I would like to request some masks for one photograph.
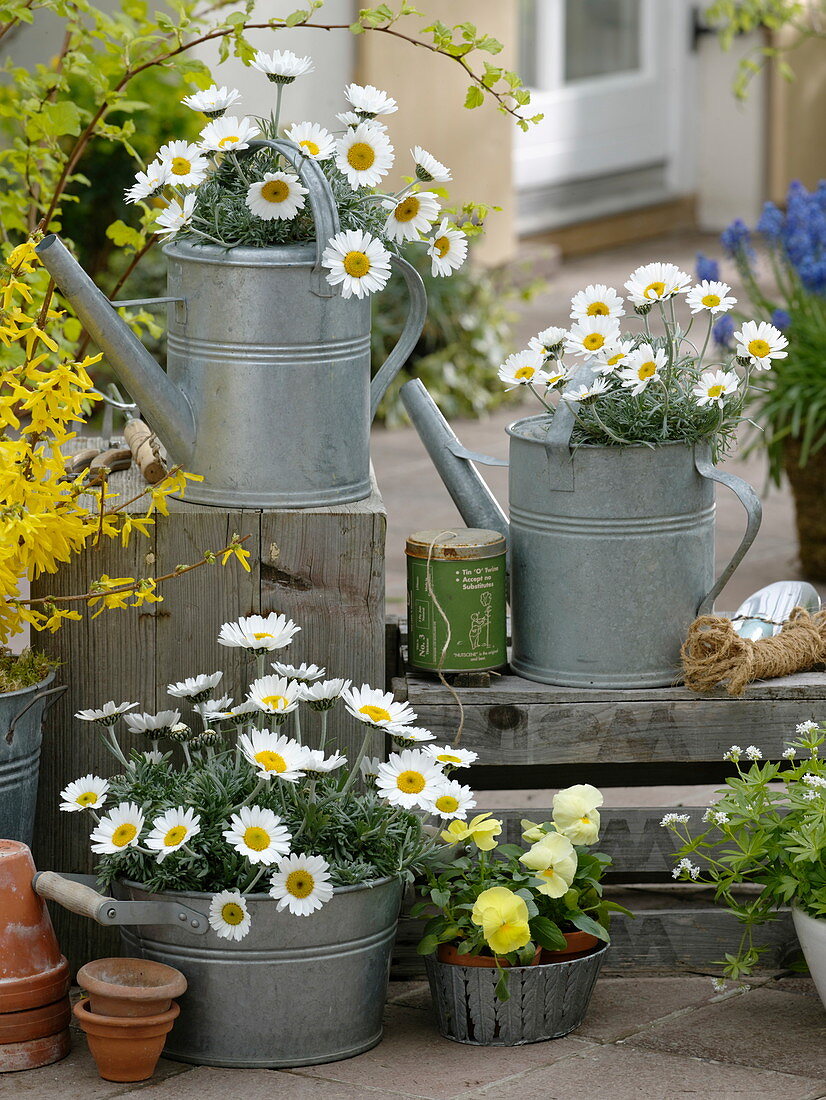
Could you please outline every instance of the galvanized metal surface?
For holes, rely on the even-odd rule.
[[[821,599],[816,589],[809,583],[796,580],[776,582],[760,589],[743,602],[732,617],[733,628],[740,636],[753,640],[773,636],[778,633],[794,608],[799,605],[812,614],[821,610]]]
[[[276,911],[276,902],[266,894],[247,897],[252,923],[249,934],[239,942],[224,940],[210,930],[205,937],[193,937],[184,926],[145,926],[121,931],[125,953],[166,963],[179,969],[188,979],[188,992],[181,999],[181,1015],[167,1042],[164,1055],[177,1060],[215,1066],[274,1068],[318,1064],[343,1059],[373,1048],[380,1040],[391,953],[401,900],[401,880],[383,879],[370,886],[337,888],[332,899],[309,918]],[[178,900],[206,915],[211,901],[209,894],[150,895],[131,883],[121,887],[131,900]]]
[[[126,901],[102,894],[96,888],[95,875],[62,875],[49,871],[42,871],[35,874],[31,885],[40,896],[56,902],[69,911],[88,917],[103,926],[116,926],[146,924],[183,926],[191,933],[202,935],[209,931],[209,922],[203,914],[182,904],[178,897],[173,895],[168,900]]]
[[[549,1040],[567,1035],[582,1023],[607,950],[607,945],[590,955],[565,962],[508,969],[509,1000],[502,1002],[496,998],[495,988],[500,975],[496,969],[457,966],[440,962],[432,955],[425,960],[439,1031],[445,1037],[464,1044],[510,1046]]]
[[[31,847],[32,842],[39,773],[43,713],[65,688],[53,689],[49,687],[55,677],[53,673],[41,683],[18,691],[0,694],[0,838],[21,841]]]
[[[296,508],[329,506],[363,499],[369,495],[369,426],[380,398],[417,343],[426,316],[426,295],[418,272],[396,256],[392,267],[404,277],[412,301],[407,321],[397,345],[370,384],[370,299],[345,298],[327,283],[320,259],[328,238],[339,230],[335,199],[319,166],[288,141],[255,141],[252,146],[269,146],[292,160],[307,189],[316,225],[316,242],[267,248],[232,248],[181,241],[167,243],[169,308],[167,369],[164,373],[57,239],[50,235],[38,247],[42,260],[174,459],[205,479],[188,485],[187,502],[221,506]]]

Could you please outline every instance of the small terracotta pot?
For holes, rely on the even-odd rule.
[[[490,956],[463,954],[458,953],[454,945],[443,942],[438,948],[438,958],[440,962],[459,966],[477,968],[494,968],[498,965],[502,968],[509,968],[512,964],[502,957],[496,958]],[[541,950],[537,949],[536,953],[530,965],[537,965],[540,960]]]
[[[86,1034],[89,1048],[97,1066],[100,1077],[106,1080],[118,1082],[134,1082],[146,1080],[152,1076],[164,1046],[165,1040],[180,1011],[178,1004],[174,1001],[169,1010],[159,1015],[148,1017],[108,1017],[91,1012],[88,1001],[84,999],[75,1004],[73,1011],[76,1020]]]
[[[54,1063],[65,1057],[69,1052],[71,1044],[69,1028],[66,1028],[56,1034],[26,1041],[0,1045],[0,1073],[14,1072],[34,1069]]]
[[[77,972],[77,982],[89,995],[90,1011],[94,1014],[120,1018],[157,1016],[168,1011],[174,998],[181,996],[186,991],[187,981],[184,975],[176,969],[158,962],[136,958],[104,958],[87,963]]]
[[[18,1043],[54,1035],[70,1026],[71,1010],[68,997],[63,997],[55,1003],[17,1012],[5,1013],[0,1014],[0,1044]]]
[[[567,942],[567,948],[558,950],[551,950],[543,949],[541,953],[541,964],[560,962],[581,957],[593,951],[600,943],[597,937],[581,931],[563,933]]]

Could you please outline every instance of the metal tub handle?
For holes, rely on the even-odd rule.
[[[179,925],[194,934],[205,934],[209,928],[208,920],[203,914],[177,902],[157,900],[145,901],[122,901],[102,894],[82,881],[66,878],[55,872],[44,871],[36,873],[32,882],[35,892],[42,897],[56,902],[69,911],[89,918],[104,926],[131,925]]]
[[[58,697],[67,691],[69,685],[61,685],[56,687],[44,690],[37,693],[21,710],[14,718],[10,724],[6,737],[7,744],[12,744],[17,723],[28,711],[33,706],[39,701],[47,697],[51,697],[50,701],[44,709],[44,715],[46,709],[55,703]]]

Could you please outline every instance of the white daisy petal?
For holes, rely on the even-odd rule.
[[[208,919],[211,927],[219,937],[233,941],[240,941],[248,934],[251,924],[251,919],[245,899],[238,890],[229,890],[214,894],[211,900]]]
[[[134,203],[160,194],[171,178],[171,169],[168,163],[156,159],[147,167],[146,172],[137,172],[136,177],[136,182],[123,193],[126,203]]]
[[[100,807],[106,802],[109,789],[108,781],[91,773],[69,783],[60,793],[61,802],[59,807],[61,811],[72,812],[78,812],[89,808],[96,809]]]
[[[218,671],[212,674],[201,674],[167,686],[167,694],[177,698],[189,698],[199,702],[207,697],[212,690],[219,684],[223,676],[223,671]]]
[[[406,749],[399,753],[391,753],[387,761],[379,766],[376,785],[379,792],[390,804],[410,808],[427,808],[441,791],[446,781],[444,773],[430,754],[423,750]]]
[[[699,406],[716,405],[722,407],[726,397],[737,390],[739,385],[739,379],[736,373],[732,371],[717,370],[703,372],[698,383],[692,390]]]
[[[206,177],[209,167],[209,163],[202,155],[199,146],[182,140],[177,140],[162,146],[158,153],[157,158],[163,165],[167,166],[170,174],[169,182],[177,187],[197,187]]]
[[[340,286],[343,299],[353,296],[362,298],[382,289],[390,277],[390,254],[377,239],[360,230],[351,230],[341,232],[330,238],[322,256],[322,265],[327,271],[326,279],[332,286]]]
[[[664,349],[659,349],[655,352],[650,344],[644,343],[626,355],[626,366],[619,371],[618,375],[622,382],[622,386],[631,390],[632,395],[637,395],[643,392],[649,384],[661,381],[661,371],[667,366],[667,355]]]
[[[377,186],[392,167],[395,159],[392,145],[384,132],[368,123],[361,123],[357,126],[349,129],[336,143],[336,164],[354,189]]]
[[[716,281],[704,280],[687,291],[686,300],[692,314],[705,311],[712,315],[722,312],[727,312],[737,303],[737,299],[729,295],[731,288],[727,283]]]
[[[653,262],[636,269],[624,284],[631,302],[636,306],[649,307],[655,302],[666,300],[685,290],[691,281],[691,277],[673,264],[661,262]]]
[[[342,698],[349,713],[360,722],[380,729],[409,725],[417,718],[407,703],[396,702],[391,694],[364,684],[359,688],[350,688],[342,691]]]
[[[231,106],[241,98],[240,92],[234,89],[228,89],[224,86],[220,87],[214,84],[210,88],[190,95],[183,98],[182,103],[193,110],[199,111],[211,118],[220,117]]]
[[[272,715],[285,715],[295,710],[299,706],[300,684],[294,680],[288,680],[286,676],[267,675],[255,680],[250,686],[248,693],[248,698],[257,704],[262,712]]]
[[[508,390],[521,386],[533,385],[539,383],[548,385],[551,377],[543,368],[544,358],[539,350],[527,349],[511,355],[499,369],[498,374],[499,380],[505,383]]]
[[[313,122],[306,121],[294,124],[286,130],[286,137],[301,148],[304,154],[317,161],[329,160],[334,155],[336,147],[335,139],[330,132],[323,127]]]
[[[153,820],[153,826],[145,841],[146,846],[157,853],[157,862],[161,863],[169,855],[182,847],[201,831],[200,816],[190,808],[180,806],[166,811]]]
[[[83,721],[96,722],[106,726],[114,725],[121,715],[140,705],[136,702],[132,703],[124,702],[116,704],[111,700],[106,702],[101,709],[86,709],[75,713],[74,717]]]
[[[470,787],[463,785],[455,780],[446,780],[441,788],[426,807],[429,812],[437,815],[444,820],[467,819],[468,810],[477,805]]]
[[[301,701],[305,702],[314,710],[322,711],[331,709],[340,697],[343,691],[351,686],[351,681],[339,678],[328,679],[310,684],[304,683],[301,688],[300,697]]]
[[[196,197],[195,193],[189,193],[184,198],[182,203],[174,199],[165,210],[157,216],[155,231],[162,238],[171,236],[187,226],[192,218],[196,202]]]
[[[427,252],[431,259],[431,276],[436,277],[447,277],[462,266],[467,256],[468,246],[466,234],[449,223],[448,219],[443,218],[439,226],[427,240],[428,247]]]
[[[575,322],[571,327],[565,340],[565,351],[582,358],[589,358],[599,354],[606,345],[616,342],[619,336],[619,323],[616,317],[597,315],[592,317],[587,317]]]
[[[571,317],[575,320],[586,320],[591,317],[597,316],[620,317],[624,315],[623,300],[614,288],[601,284],[592,284],[576,294],[571,301]]]
[[[560,327],[552,326],[543,330],[529,341],[529,349],[540,353],[544,359],[558,356],[562,349],[568,331]]]
[[[162,734],[178,724],[181,720],[181,713],[176,710],[165,710],[155,714],[145,713],[132,713],[124,715],[124,721],[132,733],[144,733],[156,741]]]
[[[437,196],[431,192],[422,191],[418,192],[410,192],[400,200],[392,199],[382,201],[382,207],[390,212],[385,225],[385,234],[389,239],[397,242],[419,240],[421,235],[428,232],[438,215],[440,207]]]
[[[264,73],[272,83],[290,84],[299,76],[308,74],[314,71],[314,66],[310,57],[300,57],[289,50],[276,50],[272,54],[268,54],[264,51],[257,51],[250,63],[252,67]]]
[[[429,745],[424,749],[440,765],[453,768],[468,767],[478,759],[478,754],[473,751],[454,747],[448,745],[440,747]]]
[[[396,112],[398,108],[396,101],[385,92],[370,84],[363,86],[353,83],[345,87],[345,96],[355,112],[362,117],[372,118],[378,115],[386,115]]]
[[[743,324],[742,328],[733,334],[737,347],[736,356],[747,361],[758,370],[770,370],[774,359],[787,358],[788,340],[776,327],[766,322],[749,321]]]
[[[240,119],[230,116],[225,116],[209,123],[200,134],[200,147],[204,150],[214,152],[222,152],[230,150],[243,150],[249,148],[249,142],[259,136],[261,132],[259,127],[246,118]]]
[[[270,779],[275,778],[294,783],[304,776],[303,768],[307,757],[307,749],[294,740],[266,730],[252,728],[248,734],[242,734],[238,740],[238,746],[245,758],[257,769],[259,777]]]
[[[319,909],[333,897],[333,886],[330,880],[329,865],[322,857],[302,853],[286,856],[280,859],[271,879],[270,895],[278,901],[277,910],[282,911],[286,908],[294,915],[307,916]]]
[[[279,676],[283,676],[290,680],[298,681],[304,684],[308,684],[323,678],[326,672],[325,668],[312,664],[303,663],[297,666],[280,662],[272,662],[271,666]]]
[[[253,864],[269,865],[290,852],[291,835],[282,823],[281,818],[268,808],[257,806],[242,806],[237,813],[232,814],[229,826],[222,834],[227,843]]]
[[[292,220],[305,205],[308,190],[300,181],[298,176],[290,172],[279,171],[265,173],[263,179],[250,185],[244,202],[252,213],[263,220]]]
[[[116,854],[139,843],[140,834],[144,826],[144,816],[137,804],[130,802],[121,802],[104,816],[100,820],[90,835],[92,853],[98,854]]]
[[[450,170],[422,147],[417,145],[410,151],[414,161],[416,178],[423,182],[429,182],[443,183],[451,181],[452,177]]]
[[[279,615],[273,612],[266,616],[254,615],[240,618],[233,622],[223,624],[219,632],[218,643],[226,647],[245,648],[256,654],[260,654],[283,648],[291,643],[295,634],[302,629],[283,614]]]

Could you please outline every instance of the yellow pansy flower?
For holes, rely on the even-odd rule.
[[[600,819],[597,807],[602,805],[604,800],[600,791],[590,784],[576,784],[557,793],[553,799],[553,820],[557,830],[575,845],[589,845],[595,843],[599,837]]]
[[[475,816],[468,822],[457,819],[451,822],[447,829],[441,833],[441,837],[448,843],[457,843],[470,840],[482,851],[489,851],[497,846],[496,837],[502,833],[502,822],[492,817],[489,811]]]
[[[519,858],[522,863],[536,874],[537,878],[542,880],[542,884],[538,887],[539,892],[553,898],[562,897],[571,886],[577,867],[577,856],[571,841],[559,833],[548,833]]]
[[[476,900],[471,915],[472,922],[481,927],[486,942],[495,955],[505,955],[524,947],[531,939],[527,905],[523,899],[505,887],[492,887],[482,892]]]

